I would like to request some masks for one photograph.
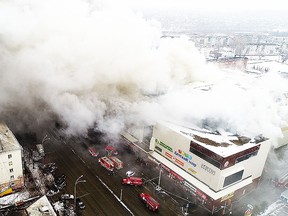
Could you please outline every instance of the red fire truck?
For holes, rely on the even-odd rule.
[[[109,159],[114,163],[114,167],[119,170],[120,169],[122,169],[124,165],[124,164],[121,160],[114,156],[109,157]]]
[[[116,155],[118,155],[118,152],[116,148],[112,146],[108,145],[105,147],[105,149],[107,156]]]
[[[285,173],[285,175],[284,173],[278,181],[277,186],[279,187],[288,188],[287,185],[288,187],[288,173]]]
[[[98,161],[101,165],[102,166],[108,170],[109,171],[113,171],[114,169],[114,162],[107,157],[105,156],[100,158],[99,157]]]
[[[122,180],[122,184],[129,185],[131,185],[142,186],[143,184],[142,178],[136,177],[127,177],[129,178],[125,178]]]
[[[151,195],[147,193],[142,193],[141,192],[140,197],[145,204],[146,202],[146,206],[150,209],[148,210],[155,211],[160,208],[160,203],[156,201],[152,196],[151,198]]]

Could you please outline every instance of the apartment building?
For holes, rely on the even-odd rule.
[[[22,161],[22,148],[15,137],[6,124],[0,122],[0,174],[1,172],[0,179],[0,196],[10,193],[14,190],[21,188],[24,186],[23,166]]]

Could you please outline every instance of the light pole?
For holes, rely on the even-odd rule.
[[[74,210],[76,207],[76,187],[78,183],[85,183],[86,181],[87,180],[82,180],[80,179],[84,176],[82,174],[80,177],[79,176],[75,182],[74,187]]]
[[[122,201],[123,193],[123,188],[121,186],[120,197],[121,202]]]
[[[160,169],[159,173],[158,184],[156,187],[156,190],[159,191],[161,190],[160,181],[161,183],[161,175],[162,171],[162,167],[160,164]]]

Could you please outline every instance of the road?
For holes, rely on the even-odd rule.
[[[124,168],[120,170],[114,175],[109,175],[109,172],[98,163],[98,158],[106,154],[104,148],[105,144],[102,139],[91,141],[78,137],[71,137],[68,139],[63,138],[56,130],[48,130],[47,133],[50,138],[49,142],[46,142],[44,146],[46,154],[45,158],[42,162],[46,163],[55,162],[58,168],[56,171],[56,176],[65,173],[67,185],[61,193],[67,193],[74,194],[74,185],[77,178],[82,175],[86,182],[77,184],[77,197],[81,197],[86,206],[85,210],[77,214],[85,216],[100,215],[108,215],[121,216],[125,215],[148,216],[152,214],[169,216],[184,215],[182,207],[187,204],[188,197],[184,197],[185,191],[181,191],[173,181],[164,174],[161,175],[161,186],[167,193],[162,190],[160,192],[155,190],[155,185],[157,185],[160,171],[158,166],[144,165],[136,161],[136,154],[121,148],[121,141],[119,141],[119,153],[118,158],[124,161]],[[153,179],[155,180],[145,183],[143,187],[127,186],[123,186],[121,182],[126,172],[132,168],[136,173],[135,176],[141,177],[145,180]],[[151,212],[138,197],[141,192],[149,192],[154,198],[160,202],[161,206],[159,211]],[[189,215],[198,216],[211,216],[209,212],[196,205],[192,205],[189,209]],[[87,149],[90,145],[99,150],[100,154],[97,158],[91,157]],[[245,209],[240,209],[241,210],[232,214],[242,216]],[[53,202],[58,201],[60,194],[51,197]],[[220,215],[220,212],[212,214],[216,216]],[[120,199],[122,196],[122,202]]]
[[[136,215],[147,216],[151,215],[151,211],[143,204],[139,198],[139,194],[145,191],[156,196],[155,198],[159,199],[158,194],[154,193],[153,188],[150,183],[143,187],[127,186],[123,186],[121,183],[122,179],[125,175],[126,171],[137,166],[135,163],[135,156],[123,152],[117,157],[126,162],[125,163],[125,167],[116,174],[114,175],[109,175],[109,172],[99,165],[97,159],[100,157],[105,155],[104,144],[92,145],[100,150],[100,155],[96,158],[92,157],[87,150],[88,146],[91,145],[81,138],[70,138],[69,140],[65,140],[55,133],[50,132],[49,135],[52,138],[49,143],[45,144],[46,155],[44,161],[46,163],[51,162],[55,162],[58,168],[56,172],[56,176],[64,172],[67,177],[67,185],[63,192],[73,194],[75,181],[79,176],[84,175],[81,179],[85,179],[87,183],[77,183],[77,197],[84,196],[81,198],[84,202],[86,207],[82,214],[87,216],[96,215]],[[181,215],[180,209],[176,203],[172,205],[167,199],[163,199],[163,194],[160,198],[161,207],[160,211],[153,212],[153,214],[160,215]],[[143,173],[139,173],[139,169],[133,169],[136,171],[136,175],[140,175]],[[122,205],[120,201],[121,188],[122,190]],[[54,200],[55,202],[59,196],[55,195]],[[157,171],[154,175],[154,177],[158,175]],[[132,162],[128,162],[130,158]]]
[[[70,149],[68,145],[59,140],[55,140],[44,147],[48,153],[45,158],[45,163],[51,162],[55,162],[58,168],[56,174],[57,175],[64,173],[67,177],[66,181],[67,185],[63,192],[63,193],[67,193],[74,194],[74,185],[76,180],[79,176],[84,175],[81,179],[86,180],[86,183],[81,183],[81,182],[77,184],[77,196],[79,197],[83,196],[81,199],[83,200],[86,206],[85,210],[83,211],[83,215],[129,215],[128,211],[126,210],[98,179],[96,169],[92,166],[87,164],[82,160]],[[53,197],[54,201],[57,201],[58,196]]]

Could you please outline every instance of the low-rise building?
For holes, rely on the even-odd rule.
[[[0,122],[0,171],[1,175],[0,176],[0,195],[4,195],[10,193],[14,190],[22,188],[24,185],[23,169],[22,158],[22,154],[23,150],[21,146],[14,135],[10,130],[6,124]]]
[[[244,71],[246,71],[245,70],[247,66],[248,58],[244,57],[239,57],[235,56],[233,57],[227,57],[211,58],[207,59],[207,63],[212,63],[216,64],[221,68],[227,68],[238,69]],[[220,53],[219,54],[220,56]]]
[[[28,215],[39,216],[45,215],[56,216],[57,214],[55,212],[53,207],[49,201],[47,197],[47,196],[43,195],[45,196],[43,196],[37,200],[26,209],[26,213],[27,211]]]

